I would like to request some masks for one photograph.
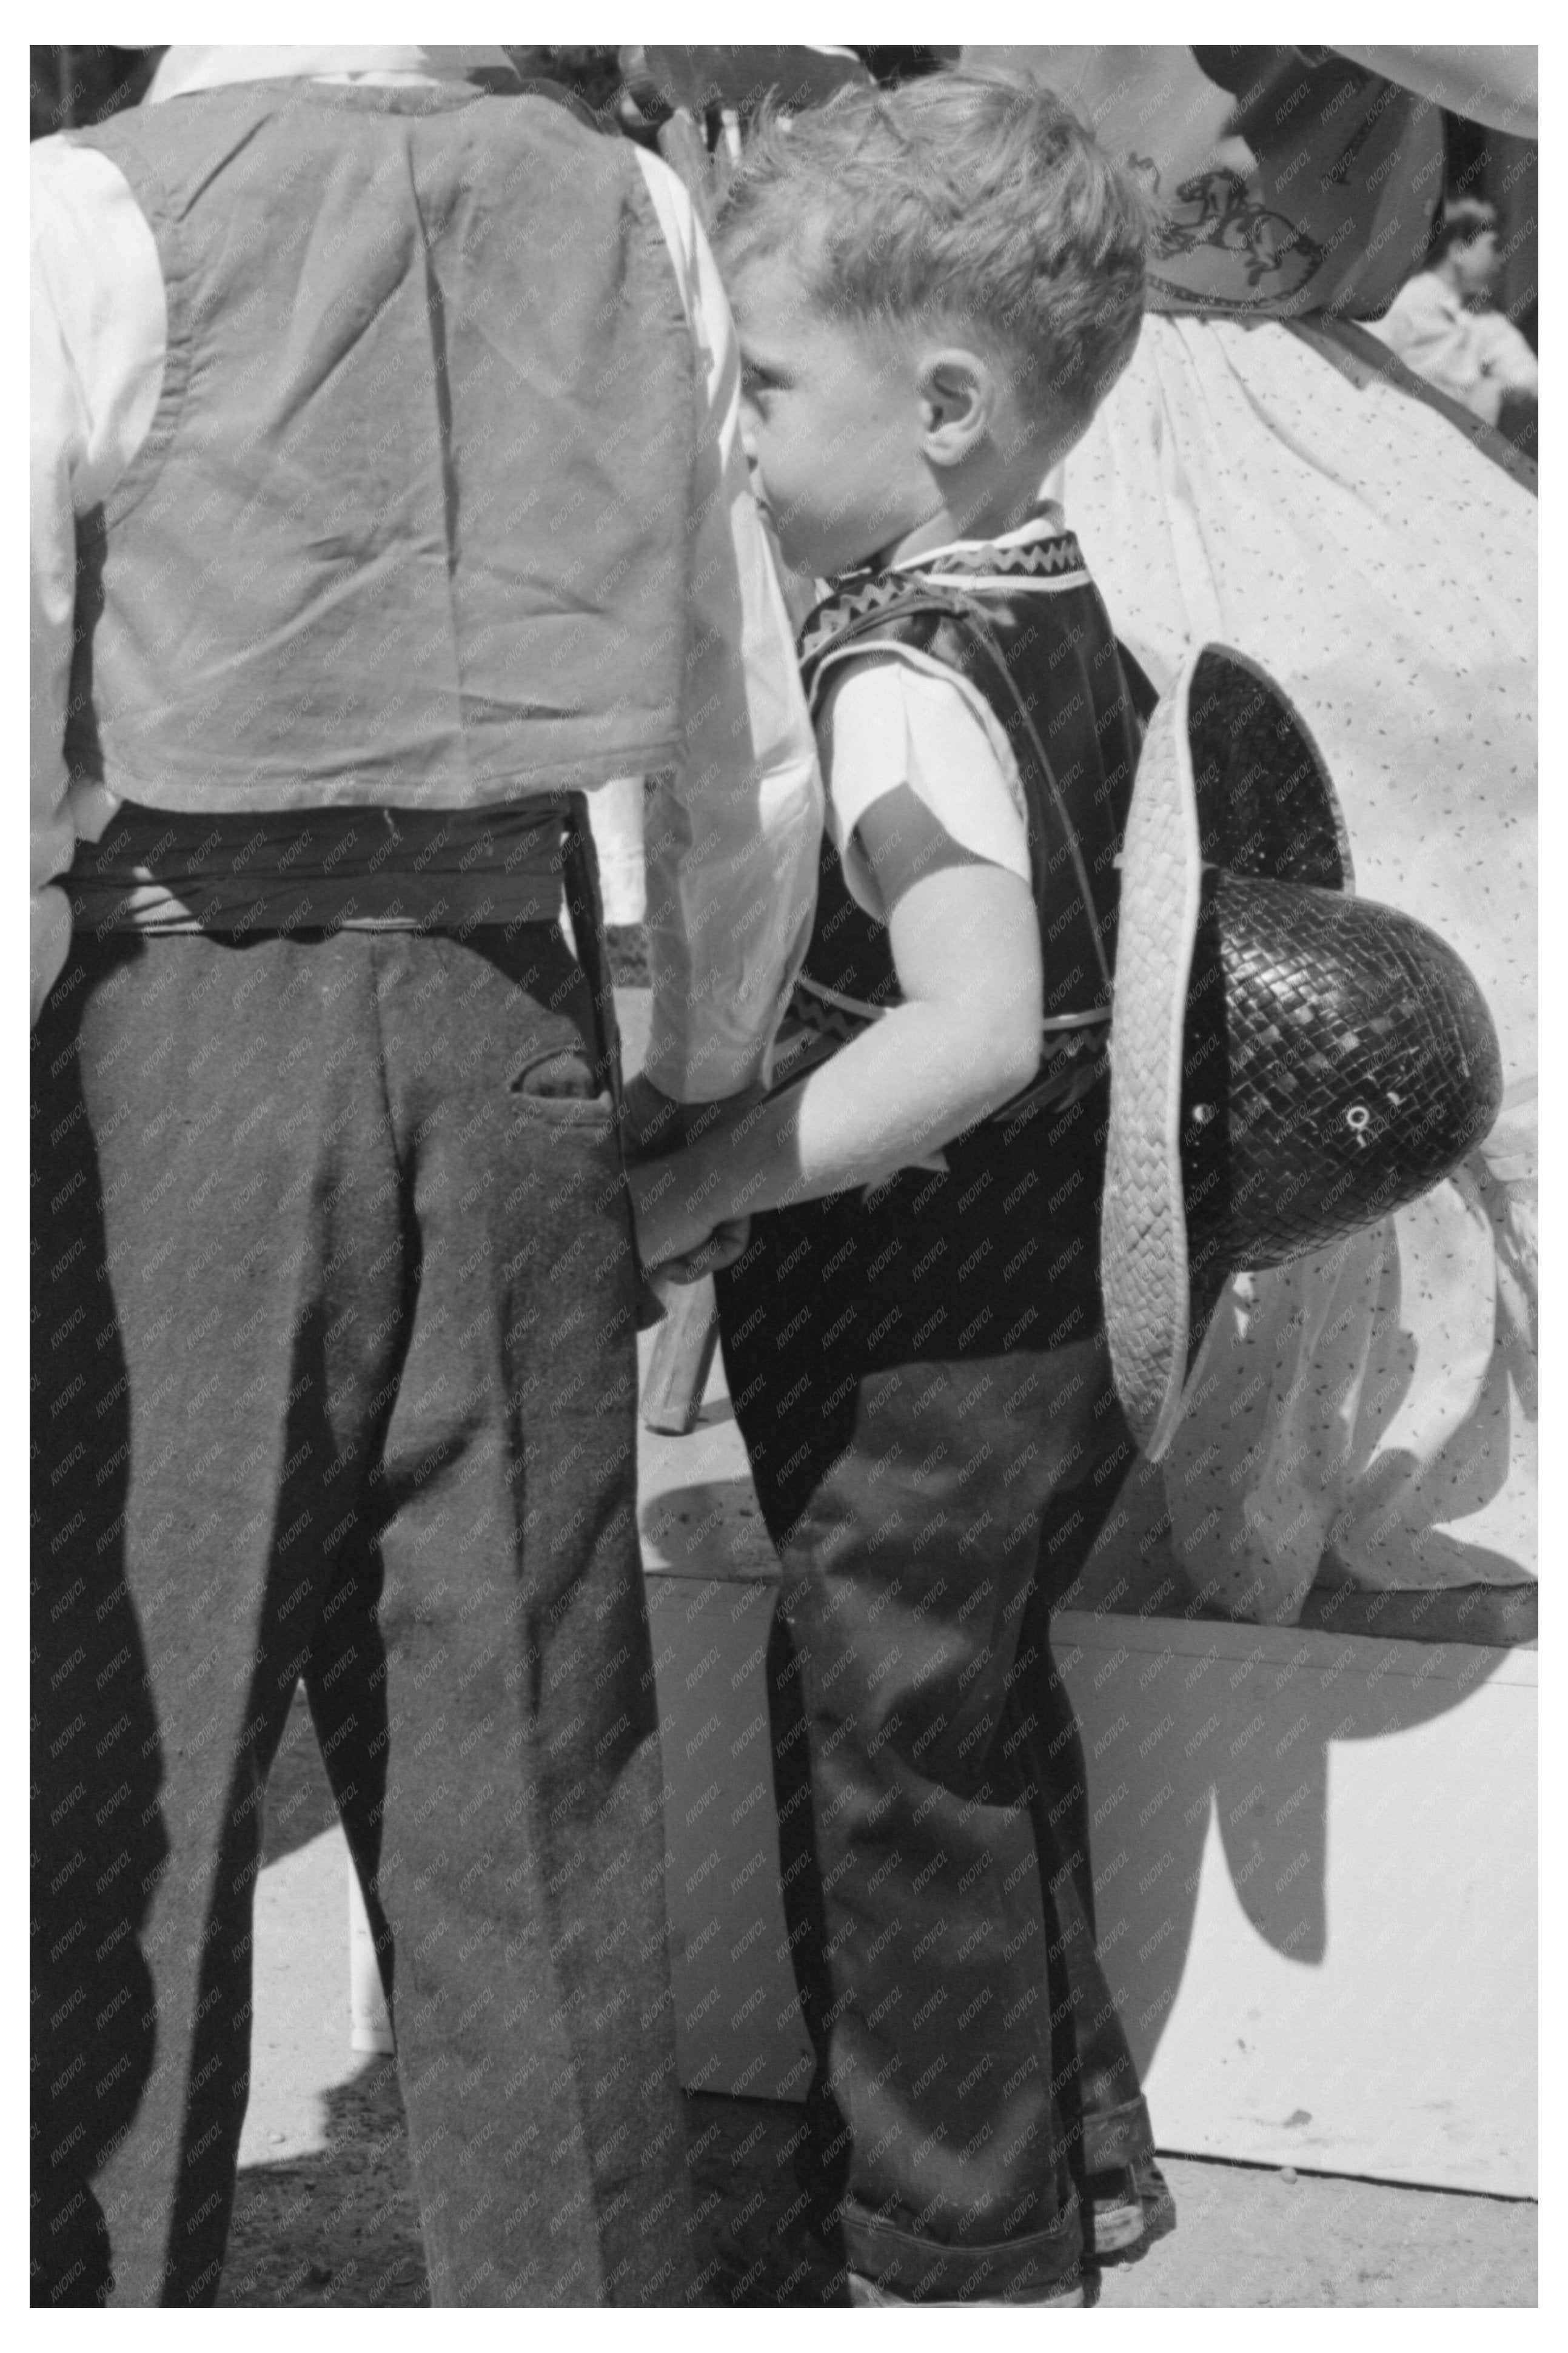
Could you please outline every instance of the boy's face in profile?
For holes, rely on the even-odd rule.
[[[921,455],[922,410],[914,365],[897,335],[825,316],[815,305],[788,258],[768,255],[742,260],[728,280],[742,355],[742,432],[759,498],[769,512],[784,560],[793,571],[826,578],[865,563],[923,522],[941,502]]]

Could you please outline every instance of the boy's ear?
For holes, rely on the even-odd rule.
[[[959,345],[928,353],[920,363],[917,382],[921,405],[924,454],[934,465],[950,466],[965,459],[994,428],[999,389],[994,369],[984,356]]]

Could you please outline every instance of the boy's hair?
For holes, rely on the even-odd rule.
[[[974,323],[1005,363],[1031,408],[1052,411],[1081,430],[1132,353],[1142,317],[1150,208],[1141,188],[1051,90],[1021,76],[948,69],[886,91],[855,86],[785,122],[763,110],[723,202],[715,237],[729,267],[780,250],[796,259],[809,292],[824,311],[871,322],[946,317]]]
[[[1497,230],[1499,217],[1495,206],[1486,200],[1460,195],[1446,202],[1433,242],[1430,259],[1440,260],[1453,247],[1472,244],[1489,230]]]

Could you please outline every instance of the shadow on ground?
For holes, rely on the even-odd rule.
[[[280,2164],[250,2167],[240,2173],[219,2305],[231,2307],[409,2307],[427,2305],[428,2290],[395,2063],[377,2057],[351,2082],[325,2094],[325,2143],[320,2151]],[[835,2276],[801,2210],[793,2163],[802,2132],[802,2111],[771,2104],[695,2095],[687,2100],[694,2211],[694,2250],[702,2303],[723,2307],[788,2305],[815,2306],[837,2301]]]
[[[1176,2199],[1179,2227],[1139,2264],[1106,2271],[1099,2297],[1102,2305],[1172,2308],[1530,2308],[1536,2303],[1537,2211],[1534,2204],[1165,2157],[1162,2161]],[[242,2170],[219,2304],[226,2306],[392,2308],[426,2306],[428,2295],[394,2063],[378,2058],[327,2098],[327,2146],[304,2159]],[[798,2108],[696,2094],[686,2102],[693,2174],[695,2263],[706,2306],[816,2308],[839,2301],[835,2276],[801,2210],[793,2163],[804,2120]]]

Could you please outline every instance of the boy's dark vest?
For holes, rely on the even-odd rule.
[[[1044,1026],[1040,1071],[1023,1093],[944,1150],[965,1190],[984,1166],[1017,1167],[1040,1177],[1016,1223],[1040,1225],[1047,1200],[1064,1248],[1058,1320],[1079,1327],[1098,1315],[1098,1208],[1103,1172],[1107,1060],[1119,889],[1117,866],[1141,735],[1153,691],[1119,644],[1070,533],[1016,546],[935,558],[928,569],[850,578],[808,620],[801,639],[802,673],[815,714],[845,660],[890,644],[903,645],[959,673],[983,698],[1008,739],[1022,786],[1044,975]],[[900,997],[887,930],[849,896],[837,853],[825,838],[814,932],[790,1010],[795,1025],[828,1036],[847,1038]],[[998,1215],[994,1199],[976,1221]]]
[[[801,638],[802,672],[815,716],[847,657],[899,643],[959,672],[988,704],[1011,746],[1022,785],[1046,988],[1041,1072],[1026,1095],[993,1117],[1010,1117],[1022,1104],[1078,1092],[1104,1053],[1110,1011],[1118,891],[1116,868],[1128,807],[1148,684],[1118,645],[1071,533],[985,554],[985,589],[971,589],[976,557],[940,558],[922,573],[871,575],[844,586],[814,612]],[[815,929],[791,1011],[801,1025],[845,1038],[900,997],[887,930],[850,898],[837,851],[824,839]]]
[[[658,767],[678,758],[696,418],[692,344],[674,270],[635,154],[540,96],[490,96],[463,86],[370,89],[281,79],[214,90],[131,111],[71,138],[102,151],[124,174],[156,240],[168,301],[168,355],[155,423],[126,478],[79,530],[78,643],[67,744],[73,768],[132,799],[174,810],[284,810],[365,802],[461,809]]]

